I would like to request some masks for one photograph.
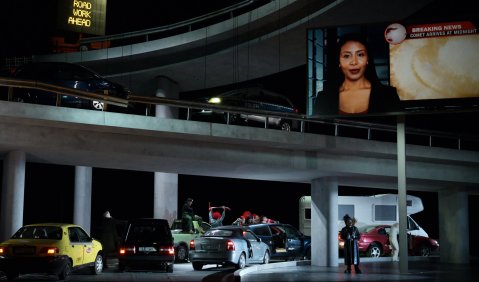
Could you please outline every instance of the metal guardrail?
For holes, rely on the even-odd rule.
[[[311,119],[302,114],[284,113],[254,109],[239,108],[239,107],[216,105],[191,101],[159,97],[152,97],[132,95],[126,99],[63,87],[35,81],[13,79],[0,77],[0,86],[8,88],[7,100],[12,101],[11,97],[14,88],[29,88],[43,91],[56,93],[58,95],[68,95],[78,97],[84,99],[95,100],[114,105],[126,107],[131,103],[145,104],[147,109],[154,105],[161,105],[184,109],[187,111],[186,119],[191,121],[191,110],[209,110],[218,112],[222,112],[229,116],[231,114],[246,114],[264,116],[265,120],[264,127],[268,129],[268,118],[271,117],[287,119],[299,122],[300,126],[299,131],[302,133],[317,133],[315,132],[307,131],[309,125],[315,125],[326,126],[332,129],[332,133],[328,134],[324,133],[320,134],[358,138],[358,136],[342,136],[340,131],[346,128],[351,128],[364,130],[366,134],[363,139],[383,141],[373,138],[373,132],[389,133],[396,134],[396,125],[381,124],[342,119]],[[449,140],[455,144],[447,147],[462,150],[463,141],[472,142],[476,146],[467,150],[479,150],[479,136],[459,134],[453,134],[446,132],[427,130],[406,127],[406,136],[421,136],[427,138],[427,144],[416,144],[425,146],[438,147],[435,143],[442,143],[437,140]],[[147,111],[144,115],[151,115]],[[395,138],[389,141],[396,142]],[[59,104],[57,98],[57,106],[61,106]],[[229,119],[225,122],[229,125]],[[406,143],[411,144],[406,140]]]
[[[213,19],[218,18],[219,20],[215,21],[215,23],[219,22],[226,17],[231,18],[235,17],[234,13],[248,7],[256,7],[271,2],[271,0],[247,0],[216,11],[203,15],[185,20],[180,22],[158,27],[112,35],[91,37],[80,39],[80,46],[85,46],[90,43],[98,42],[122,40],[128,39],[130,40],[134,38],[142,38],[142,42],[148,42],[151,36],[163,33],[187,28],[188,32],[194,30],[194,26],[198,24],[198,28],[204,27],[200,24],[208,22],[210,24]]]

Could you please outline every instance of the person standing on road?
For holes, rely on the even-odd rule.
[[[111,215],[109,211],[105,211],[103,215],[102,224],[102,228],[101,232],[100,241],[102,244],[104,253],[103,262],[104,268],[108,268],[107,261],[111,258],[117,256],[117,251],[119,246],[120,240],[117,229],[117,222]]]
[[[182,227],[184,232],[193,233],[194,233],[193,226],[193,220],[195,216],[194,211],[192,206],[193,202],[193,198],[187,198],[182,208]]]
[[[392,261],[399,261],[398,255],[399,253],[398,234],[399,230],[399,222],[398,224],[397,222],[392,225],[389,233],[389,238],[390,244],[392,251]]]
[[[340,236],[344,243],[344,262],[347,268],[346,267],[345,273],[351,273],[351,265],[354,265],[355,271],[358,274],[362,272],[359,268],[359,255],[358,242],[360,235],[358,228],[353,224],[353,220],[347,213],[343,218],[344,222],[346,226],[341,229]]]

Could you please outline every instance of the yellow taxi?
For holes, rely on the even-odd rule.
[[[4,272],[8,280],[12,280],[16,278],[21,274],[28,274],[33,273],[54,275],[58,275],[60,280],[66,279],[70,274],[72,270],[89,266],[91,274],[100,274],[103,269],[103,255],[102,246],[100,242],[94,239],[80,226],[72,224],[58,223],[42,223],[36,224],[26,225],[22,227],[9,239],[0,244],[0,271]]]

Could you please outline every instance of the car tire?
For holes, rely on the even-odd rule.
[[[372,243],[369,247],[367,251],[367,256],[370,257],[381,257],[382,253],[382,251],[380,245],[376,244],[377,243]]]
[[[306,251],[306,254],[304,258],[306,260],[311,260],[311,248],[307,248],[309,249]]]
[[[174,267],[174,265],[172,264],[168,264],[166,267],[166,272],[169,273],[173,273]]]
[[[118,265],[118,271],[120,272],[124,272],[126,268],[125,264],[120,262]]]
[[[17,272],[6,272],[5,275],[8,281],[9,280],[15,280],[19,275],[19,273]]]
[[[194,270],[201,270],[203,266],[203,264],[198,262],[193,262],[192,265]]]
[[[270,254],[268,250],[267,250],[264,255],[263,260],[263,264],[269,264],[270,260]]]
[[[280,123],[280,129],[283,131],[291,131],[292,129],[291,123],[290,121],[282,120]]]
[[[238,123],[239,118],[238,114],[236,114],[230,113],[229,116],[229,124],[233,125]],[[228,124],[228,113],[224,113],[224,122]]]
[[[183,262],[187,261],[188,257],[188,252],[185,246],[181,245],[180,244],[177,248],[175,255],[175,258],[177,262]]]
[[[59,278],[59,280],[63,280],[67,279],[70,274],[71,274],[72,266],[70,261],[68,259],[64,266],[62,270],[58,276]]]
[[[235,266],[236,269],[241,269],[245,268],[246,264],[246,257],[245,253],[241,253],[240,258],[239,256],[238,262]]]
[[[93,266],[90,267],[90,273],[96,275],[101,274],[103,270],[104,265],[103,264],[103,259],[102,255],[98,254],[95,259]]]
[[[427,257],[431,255],[431,251],[430,247],[426,245],[422,245],[419,250],[419,252],[420,256]]]
[[[95,100],[93,100],[91,101],[92,105],[91,105],[93,110],[102,111],[104,110],[105,106],[103,102]]]

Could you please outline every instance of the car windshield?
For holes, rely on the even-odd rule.
[[[134,225],[132,224],[128,233],[127,237],[127,241],[131,242],[132,241],[140,241],[144,240],[153,241],[168,239],[168,236],[170,233],[167,226],[161,225]]]
[[[178,229],[182,229],[183,228],[182,225],[182,221],[174,221],[171,227],[172,230]]]
[[[46,239],[61,240],[62,236],[62,230],[60,227],[50,226],[27,226],[19,229],[12,237],[12,239]]]
[[[374,229],[377,226],[361,226],[363,227],[359,227],[358,230],[361,234],[363,233],[367,233]]]

